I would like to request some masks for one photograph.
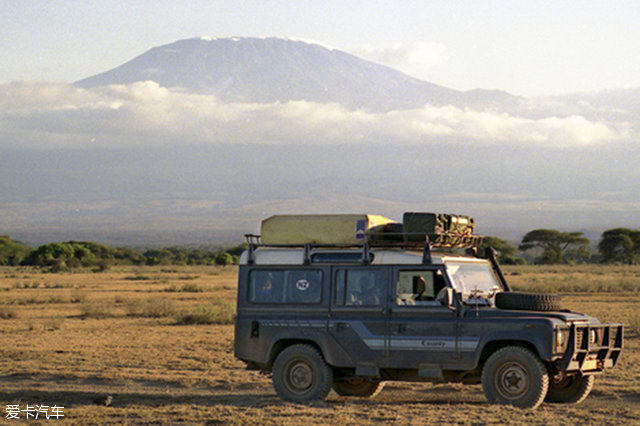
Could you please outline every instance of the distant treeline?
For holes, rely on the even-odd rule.
[[[29,247],[6,236],[0,236],[0,265],[11,266],[25,265],[47,268],[53,271],[60,271],[80,267],[93,267],[103,271],[114,265],[208,265],[212,264],[225,265],[238,263],[240,254],[246,247],[245,243],[229,249],[212,249],[177,247],[172,247],[157,249],[149,249],[144,251],[127,248],[115,248],[94,242],[80,241],[58,242],[49,243],[36,248]]]
[[[34,249],[5,236],[0,236],[0,265],[27,265],[47,268],[52,271],[61,271],[79,267],[92,267],[103,271],[114,265],[225,265],[238,263],[240,254],[247,248],[246,243],[227,249],[212,249],[173,247],[141,251],[128,248],[114,248],[94,242],[79,241],[57,242],[46,244]],[[640,263],[640,231],[626,228],[609,229],[603,233],[596,252],[591,249],[591,242],[579,232],[564,232],[547,229],[538,229],[528,232],[517,247],[502,239],[490,236],[484,237],[480,249],[493,248],[498,254],[498,260],[504,264],[568,264],[591,263],[613,263],[636,264]]]
[[[590,240],[580,232],[564,232],[548,229],[537,229],[529,232],[525,235],[517,248],[505,241],[495,237],[484,237],[481,248],[492,247],[499,253],[498,260],[504,264],[522,264],[526,263],[543,264],[613,263],[634,264],[640,263],[640,231],[623,228],[616,228],[605,231],[602,235],[596,251],[592,250]]]

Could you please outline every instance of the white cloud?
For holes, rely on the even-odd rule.
[[[393,143],[428,144],[434,141],[452,140],[459,144],[570,147],[611,143],[631,136],[628,123],[593,121],[577,114],[562,116],[542,116],[538,118],[527,118],[502,112],[476,110],[451,106],[426,106],[417,109],[375,113],[358,110],[350,110],[339,104],[295,101],[264,104],[252,103],[223,103],[214,96],[192,94],[169,90],[151,81],[115,86],[92,91],[65,84],[28,82],[0,85],[0,148],[15,147],[69,147],[204,143],[216,144],[233,143],[275,143],[324,144]]]
[[[434,67],[442,64],[446,62],[448,58],[446,48],[443,44],[431,42],[416,42],[411,44],[395,43],[375,46],[365,45],[355,52],[357,54],[368,60],[392,67],[419,78],[427,76],[429,71]]]

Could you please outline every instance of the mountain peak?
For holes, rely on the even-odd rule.
[[[244,37],[220,38],[202,36],[155,47],[117,68],[76,82],[78,86],[87,88],[152,80],[166,88],[178,88],[194,93],[213,95],[224,101],[269,103],[290,101],[335,102],[352,109],[360,108],[375,111],[385,111],[421,107],[425,105],[465,104],[465,95],[461,92],[416,79],[391,68],[370,62],[340,50],[303,39],[268,37]]]

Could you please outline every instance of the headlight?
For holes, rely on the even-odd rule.
[[[598,340],[598,337],[597,332],[595,329],[591,329],[589,335],[589,339],[590,345],[594,345],[597,344]]]
[[[568,346],[570,334],[570,329],[556,329],[555,336],[555,353],[564,353]]]

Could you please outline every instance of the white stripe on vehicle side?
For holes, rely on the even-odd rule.
[[[475,338],[460,338],[456,344],[456,339],[451,337],[443,336],[403,338],[392,336],[391,341],[391,350],[415,350],[438,351],[452,351],[459,350],[463,352],[474,352],[478,345],[479,339]]]
[[[366,338],[362,340],[364,341],[364,342],[370,349],[375,350],[380,350],[385,349],[385,339],[370,338]]]
[[[474,352],[478,345],[479,339],[475,338],[464,338],[459,340],[456,349],[456,343],[455,338],[443,337],[430,337],[406,338],[392,337],[390,342],[391,350],[409,350],[432,351],[454,351],[457,349],[463,352]],[[385,349],[385,340],[382,338],[364,338],[364,342],[371,350],[380,350]]]
[[[435,351],[456,350],[456,338],[448,336],[422,336],[410,337],[392,336],[390,342],[391,346],[391,350],[412,350]],[[370,349],[375,350],[382,350],[386,348],[384,336],[375,335],[360,321],[349,321],[348,323],[351,327]],[[462,352],[474,352],[478,346],[479,338],[469,337],[460,337],[457,343],[457,349]]]
[[[315,321],[293,320],[259,320],[260,323],[265,326],[282,327],[325,327],[327,322],[321,321]]]

